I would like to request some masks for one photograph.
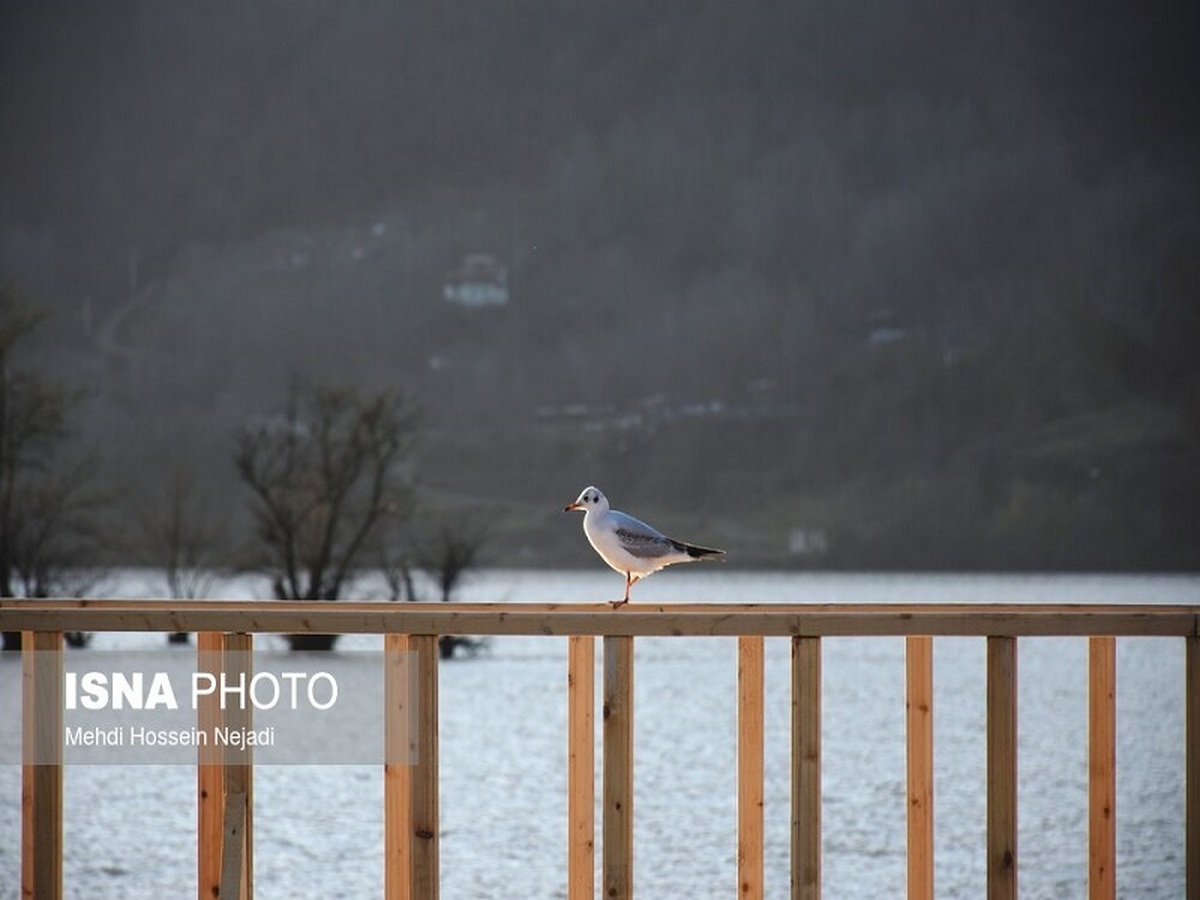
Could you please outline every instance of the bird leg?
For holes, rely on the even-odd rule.
[[[610,601],[611,605],[615,609],[628,603],[630,599],[629,595],[633,580],[632,573],[626,573],[626,580],[625,593],[623,599],[619,601]]]

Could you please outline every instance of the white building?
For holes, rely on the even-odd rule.
[[[443,299],[473,309],[504,306],[509,302],[508,270],[495,256],[484,254],[473,254],[465,257],[459,269],[448,273],[443,285]]]

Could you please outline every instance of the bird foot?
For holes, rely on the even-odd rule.
[[[627,604],[630,601],[626,598],[618,601],[609,601],[613,609],[616,609]]]

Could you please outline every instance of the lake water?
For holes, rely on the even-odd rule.
[[[444,663],[440,669],[442,898],[565,897],[565,638],[498,638],[477,658]],[[646,638],[636,642],[635,889],[642,899],[721,898],[735,896],[735,640]],[[823,889],[826,897],[903,897],[905,889],[904,641],[897,638],[836,638],[823,642]],[[1028,898],[1084,897],[1087,883],[1087,644],[1085,639],[1036,638],[1019,643],[1019,855],[1021,895]],[[64,879],[68,898],[166,898],[195,896],[195,773],[187,766],[71,766],[65,772]],[[1177,899],[1184,892],[1184,654],[1181,640],[1131,638],[1118,640],[1118,896]],[[260,766],[255,773],[255,892],[261,898],[362,898],[382,895],[382,775],[379,766]],[[635,601],[881,602],[1116,602],[1200,604],[1200,577],[839,575],[742,573],[698,568],[661,573],[634,588]],[[935,878],[938,897],[975,898],[985,894],[985,648],[983,639],[938,638],[935,642]],[[788,891],[790,716],[788,640],[767,641],[766,780],[766,896],[785,897]],[[601,570],[580,573],[482,572],[464,587],[461,600],[590,602],[620,597],[620,577]],[[20,769],[10,751],[0,767],[0,899],[19,895]],[[88,654],[163,648],[160,634],[100,634]],[[0,660],[0,717],[19,717],[20,664]],[[113,596],[152,596],[160,588],[135,572],[105,588]],[[261,584],[241,580],[218,586],[222,596],[266,596]],[[379,637],[343,638],[342,650],[378,648]],[[259,639],[259,652],[283,653],[279,638]],[[186,671],[195,657],[180,649],[176,664]]]

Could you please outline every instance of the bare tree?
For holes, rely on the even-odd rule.
[[[415,553],[416,565],[437,585],[441,602],[449,602],[471,568],[477,564],[486,539],[486,529],[461,518],[444,518],[429,537],[419,543]],[[468,653],[476,652],[484,644],[479,639],[457,635],[444,635],[438,640],[441,658],[449,659],[460,649]]]
[[[34,373],[15,368],[13,348],[43,320],[43,315],[20,304],[9,292],[0,290],[0,596],[45,596],[61,592],[80,593],[95,577],[87,572],[101,545],[104,531],[99,522],[100,512],[112,495],[98,488],[96,462],[92,459],[69,461],[62,449],[69,438],[68,417],[81,395]],[[20,647],[20,633],[4,632],[5,649]]]
[[[470,568],[476,564],[486,539],[486,531],[483,527],[454,519],[445,519],[437,527],[432,535],[419,544],[416,553],[417,567],[427,573],[438,586],[441,602],[448,602]]]
[[[407,528],[390,528],[381,533],[378,540],[378,557],[381,571],[392,601],[416,601],[421,599],[419,585],[433,583],[441,602],[449,602],[471,568],[477,567],[487,536],[487,529],[460,517],[441,517],[424,536],[416,536]],[[445,635],[438,640],[442,658],[451,658],[458,649],[472,654],[485,645],[485,641],[465,636]]]
[[[46,597],[58,594],[83,595],[99,578],[95,571],[107,532],[100,518],[113,499],[112,492],[99,487],[95,460],[86,459],[46,474],[32,477],[16,492],[13,500],[16,525],[13,535],[13,572],[21,585],[21,593],[28,597]]]
[[[135,535],[132,542],[134,555],[142,564],[157,569],[162,573],[169,595],[174,598],[196,598],[207,594],[220,573],[227,552],[225,523],[216,517],[192,471],[183,467],[176,469],[157,501],[139,504],[134,511]],[[175,632],[168,637],[172,643],[187,643],[187,632]]]
[[[257,540],[276,598],[291,600],[338,600],[353,578],[366,542],[385,519],[402,514],[412,493],[407,465],[415,431],[415,413],[399,396],[386,391],[366,396],[348,387],[316,387],[293,391],[284,414],[245,426],[238,432],[235,461],[240,478],[252,493]],[[305,643],[294,639],[293,647]]]
[[[400,520],[392,519],[378,530],[375,542],[377,546],[376,555],[380,571],[388,590],[388,600],[393,601],[416,601],[418,597],[415,575],[417,568],[417,557],[413,541]]]

